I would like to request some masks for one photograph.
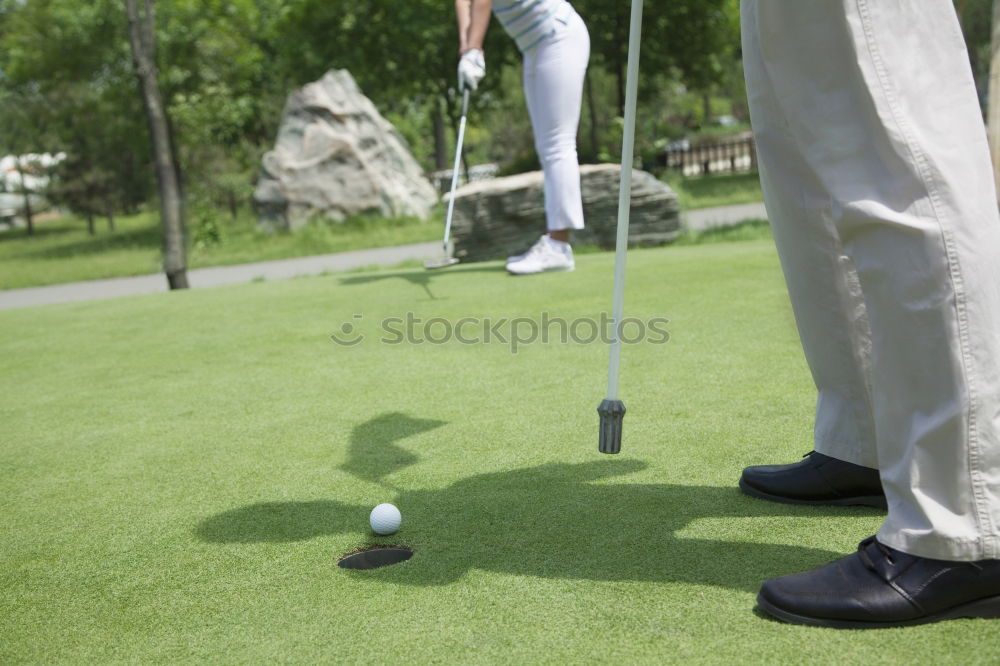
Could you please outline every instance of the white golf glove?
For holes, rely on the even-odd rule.
[[[458,66],[458,82],[460,91],[467,88],[472,91],[475,91],[479,83],[486,75],[484,53],[479,49],[474,48],[466,51],[462,54]]]

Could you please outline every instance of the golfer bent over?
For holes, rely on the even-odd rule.
[[[887,505],[888,515],[876,536],[862,541],[856,553],[817,570],[765,581],[757,601],[765,611],[788,621],[838,627],[893,626],[966,616],[1000,618],[1000,220],[983,122],[959,25],[949,0],[742,0],[743,52],[752,122],[758,146],[761,180],[803,347],[818,390],[814,451],[799,464],[746,468],[739,485],[752,495],[786,503]]]
[[[544,195],[548,234],[542,236],[527,253],[508,259],[507,270],[513,274],[530,274],[553,270],[573,270],[574,264],[573,253],[568,243],[570,230],[584,228],[576,139],[581,109],[584,78],[589,58],[590,44],[588,31],[583,21],[566,0],[455,0],[460,39],[459,88],[475,89],[485,74],[485,63],[482,45],[489,22],[491,9],[523,54],[523,83],[534,135],[535,145],[544,173]]]

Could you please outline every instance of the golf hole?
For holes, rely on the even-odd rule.
[[[413,556],[413,551],[405,546],[375,546],[347,554],[338,561],[338,566],[342,568],[364,570],[374,569],[391,565],[406,561]]]

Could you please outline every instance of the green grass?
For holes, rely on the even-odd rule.
[[[682,210],[687,210],[759,202],[763,200],[758,175],[753,173],[712,175],[686,178],[673,173],[663,178],[678,194]]]
[[[388,317],[493,318],[592,317],[609,308],[613,255],[583,255],[575,273],[510,279],[497,263],[453,267],[447,271],[397,270],[303,279],[0,312],[2,375],[0,614],[0,663],[269,663],[718,663],[841,664],[988,663],[1000,636],[1000,622],[962,620],[916,628],[855,632],[793,627],[754,614],[757,586],[767,577],[811,568],[849,552],[881,523],[876,510],[784,506],[742,496],[734,486],[743,465],[795,460],[811,447],[814,390],[803,362],[773,245],[766,240],[635,251],[630,255],[627,314],[669,318],[670,343],[628,345],[623,352],[622,388],[627,408],[623,454],[613,458],[597,454],[597,406],[604,394],[607,352],[603,344],[528,344],[512,355],[508,344],[381,344],[381,321]],[[338,556],[371,543],[408,544],[417,554],[407,563],[370,572],[339,570]],[[384,500],[401,507],[404,527],[393,537],[375,538],[367,531],[367,511]],[[366,338],[351,348],[331,342],[347,322]]]
[[[0,289],[5,289],[155,273],[162,270],[160,249],[162,241],[158,215],[150,212],[117,218],[117,232],[108,231],[104,220],[99,220],[97,235],[88,235],[84,220],[68,216],[40,223],[35,236],[28,238],[22,228],[0,233]],[[188,254],[189,268],[245,263],[421,242],[440,238],[440,216],[436,215],[425,221],[409,218],[390,219],[372,218],[355,218],[340,224],[315,222],[293,233],[265,233],[256,230],[256,220],[249,217],[233,219],[223,215],[216,219],[221,240],[216,245],[192,242]],[[189,224],[190,237],[199,238],[199,223],[196,217]]]

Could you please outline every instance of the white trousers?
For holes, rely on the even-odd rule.
[[[741,0],[745,72],[765,199],[804,350],[818,390],[814,447],[821,453],[880,470],[890,510],[877,536],[881,542],[914,555],[951,560],[1000,559],[1000,224],[984,128],[963,39],[951,0]]]
[[[584,225],[578,157],[576,141],[582,103],[583,87],[590,49],[589,33],[581,17],[573,10],[563,20],[557,20],[557,31],[524,56],[523,79],[527,104],[532,124],[536,149],[544,174],[544,192],[547,226],[549,230],[582,229]]]

